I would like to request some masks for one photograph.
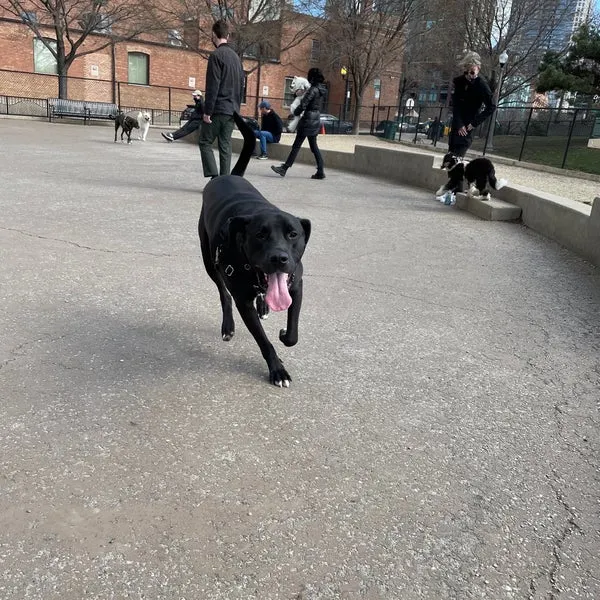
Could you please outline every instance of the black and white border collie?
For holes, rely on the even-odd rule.
[[[466,180],[469,186],[469,193],[474,196],[476,189],[480,200],[487,201],[490,199],[490,191],[488,186],[495,190],[499,190],[507,184],[505,179],[496,180],[495,171],[493,164],[489,159],[481,157],[468,161],[451,153],[447,153],[443,158],[441,168],[447,170],[448,174],[448,182],[439,188],[436,193],[436,196],[441,196],[450,191],[454,193],[463,192],[463,180]]]

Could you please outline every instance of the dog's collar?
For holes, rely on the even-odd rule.
[[[454,169],[460,165],[464,165],[468,163],[464,158],[460,157],[455,157],[458,159],[456,163],[452,167],[448,169],[448,172],[450,172]]]
[[[267,287],[265,279],[261,280],[261,272],[255,269],[247,262],[243,266],[244,271],[248,272],[254,270],[258,282],[253,285],[253,286],[257,293],[262,294],[266,293]],[[223,246],[219,245],[216,250],[214,266],[217,267],[221,264],[220,259],[223,252]],[[223,271],[226,276],[231,278],[235,274],[235,269],[232,264],[228,264],[224,267]],[[288,287],[294,282],[295,276],[295,272],[288,276]]]
[[[214,265],[217,266],[221,264],[220,258],[223,251],[223,246],[219,245],[216,250]],[[235,271],[234,267],[229,263],[224,269],[224,273],[229,277],[231,277]],[[253,267],[248,263],[244,263],[243,267],[245,271],[250,271]]]

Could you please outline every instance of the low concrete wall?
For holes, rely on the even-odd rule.
[[[390,149],[356,145],[354,167],[355,172],[386,179],[413,186],[422,187],[424,174],[429,174],[433,167],[433,156],[427,154],[400,152]],[[325,164],[329,165],[329,153]]]
[[[497,198],[521,207],[523,224],[535,231],[557,242],[600,267],[600,199],[591,206],[517,185],[509,185],[494,194]],[[356,145],[354,153],[322,150],[326,167],[351,171],[429,190],[433,192],[448,179],[446,173],[434,165],[434,155],[367,146]],[[292,136],[286,143],[269,145],[269,157],[283,162],[289,153]],[[309,149],[303,147],[296,161],[311,164],[314,159]],[[242,146],[242,139],[233,137],[233,150],[239,152]]]
[[[499,197],[522,208],[522,222],[528,227],[557,242],[589,260],[595,264],[600,266],[600,207],[598,202],[594,203],[595,207],[542,192],[532,190],[523,186],[515,185],[509,185],[498,193]]]

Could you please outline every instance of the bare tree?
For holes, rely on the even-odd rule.
[[[471,0],[462,4],[462,16],[457,21],[457,29],[464,31],[464,47],[456,47],[456,55],[467,48],[478,52],[482,58],[484,74],[489,74],[492,89],[496,85],[500,68],[498,58],[502,52],[507,51],[509,59],[504,71],[504,84],[500,98],[505,97],[524,88],[530,89],[532,80],[537,76],[540,61],[547,50],[565,51],[568,45],[574,18],[574,3],[555,0]]]
[[[149,30],[151,21],[148,17],[152,9],[144,0],[0,0],[0,9],[22,20],[43,44],[56,62],[56,68],[59,79],[59,97],[67,98],[67,78],[69,69],[76,58],[102,50],[118,40],[130,39]]]
[[[379,75],[400,59],[406,43],[406,27],[413,14],[421,4],[421,0],[331,0],[326,4],[324,28],[326,52],[332,64],[344,64],[354,85],[352,92],[354,97],[353,110],[354,133],[358,133],[359,117],[363,102],[363,95],[368,85]]]
[[[225,19],[230,25],[232,33],[230,42],[240,57],[249,60],[253,65],[247,72],[260,71],[265,63],[279,61],[282,54],[296,46],[320,29],[320,21],[313,16],[318,10],[318,0],[302,0],[294,3],[294,9],[284,0],[174,0],[159,7],[158,18],[164,27],[178,29],[183,26],[184,33],[183,40],[186,47],[206,57],[213,49],[210,42],[212,25],[217,19]],[[260,76],[256,78],[256,112],[258,103]]]

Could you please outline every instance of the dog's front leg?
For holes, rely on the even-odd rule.
[[[248,329],[257,343],[268,366],[270,382],[275,385],[281,387],[288,387],[291,381],[291,377],[284,367],[273,346],[268,339],[263,328],[253,303],[253,299],[245,300],[240,300],[236,299],[236,305],[241,316]]]
[[[298,330],[299,316],[302,303],[303,293],[303,283],[301,279],[290,291],[290,295],[292,299],[292,303],[288,309],[287,316],[287,329],[281,329],[279,335],[280,341],[288,347],[296,344],[298,340]]]

